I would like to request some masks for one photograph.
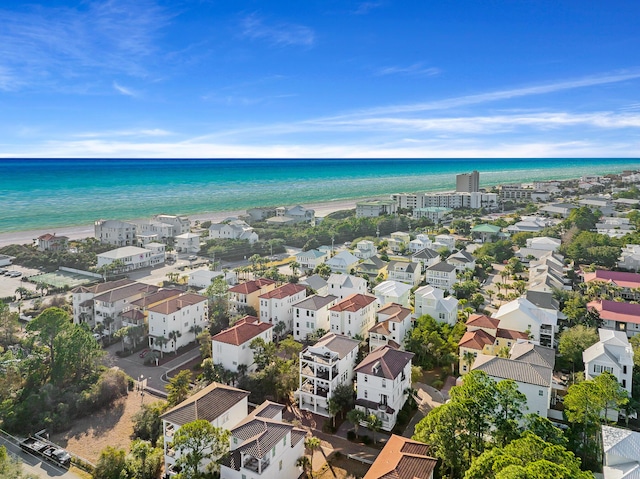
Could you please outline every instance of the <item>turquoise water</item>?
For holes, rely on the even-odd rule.
[[[576,178],[586,174],[605,174],[640,168],[639,159],[385,159],[295,160],[239,159],[217,160],[151,159],[142,160],[50,159],[1,159],[0,164],[0,233],[89,224],[98,218],[117,219],[133,219],[149,217],[156,213],[185,214],[238,210],[253,207],[313,203],[380,196],[401,192],[452,190],[455,186],[455,175],[477,169],[480,173],[481,187],[510,182],[527,182],[535,180]]]

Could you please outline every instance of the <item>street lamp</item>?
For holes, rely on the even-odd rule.
[[[144,375],[140,375],[138,379],[138,382],[137,389],[140,393],[141,399],[141,404],[143,403],[144,399],[145,380]]]

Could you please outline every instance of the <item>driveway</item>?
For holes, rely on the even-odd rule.
[[[139,353],[135,353],[126,357],[117,357],[115,352],[121,350],[121,345],[118,343],[105,348],[108,354],[108,364],[112,366],[117,366],[125,372],[135,380],[142,381],[147,392],[156,395],[166,395],[166,391],[165,387],[168,382],[164,375],[169,371],[200,356],[199,346],[195,345],[193,349],[176,356],[172,353],[165,353],[163,358],[173,357],[172,359],[158,366],[144,364],[144,358],[140,358]]]

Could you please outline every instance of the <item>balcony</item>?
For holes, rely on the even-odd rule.
[[[247,469],[256,473],[260,474],[265,471],[265,469],[271,464],[267,455],[260,460],[251,456],[247,456],[243,463],[243,468]]]
[[[173,437],[174,431],[175,433],[175,428],[173,424],[168,424],[165,429],[165,436],[168,437]]]

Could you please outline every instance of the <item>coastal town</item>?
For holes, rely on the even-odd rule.
[[[640,171],[584,176],[579,179],[482,187],[479,171],[457,174],[455,191],[434,193],[406,192],[355,202],[355,208],[318,216],[313,208],[300,205],[256,207],[218,221],[193,221],[187,216],[160,213],[146,220],[95,219],[93,238],[70,238],[62,230],[39,235],[31,242],[0,247],[0,426],[7,449],[34,439],[67,451],[72,465],[49,464],[67,477],[272,479],[329,478],[399,479],[533,477],[540,469],[557,478],[623,478],[638,470],[640,391]],[[138,411],[126,419],[131,434],[95,450],[65,434],[75,424],[84,424],[132,398]]]

